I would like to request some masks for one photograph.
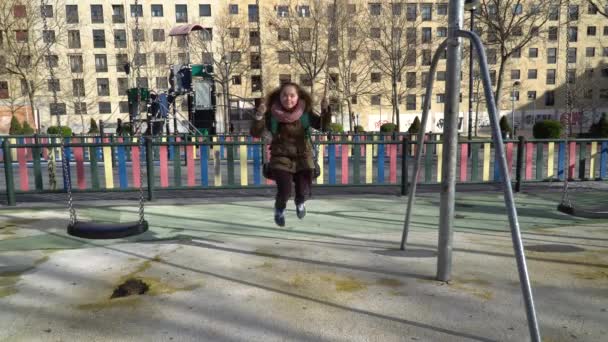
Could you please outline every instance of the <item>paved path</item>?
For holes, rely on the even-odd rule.
[[[428,191],[417,201],[408,253],[398,250],[406,199],[395,196],[377,195],[341,196],[319,195],[308,204],[308,216],[300,222],[290,210],[286,229],[278,229],[272,222],[272,200],[267,197],[163,198],[145,208],[152,230],[140,236],[116,241],[87,241],[65,235],[66,213],[61,204],[30,203],[0,210],[0,341],[524,341],[529,338],[501,192],[491,191],[458,194],[454,241],[453,280],[447,284],[435,281],[438,210],[438,194]],[[554,210],[560,193],[554,190],[539,193],[518,195],[517,200],[540,323],[544,341],[601,341],[608,333],[608,222],[572,218]],[[123,201],[88,201],[80,204],[79,216],[98,220],[123,221],[135,218],[137,209]],[[152,286],[148,294],[109,300],[115,286],[131,277],[142,279]],[[580,192],[590,204],[607,199],[605,192]]]

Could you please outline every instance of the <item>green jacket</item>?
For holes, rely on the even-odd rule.
[[[314,164],[312,146],[306,134],[306,130],[302,123],[302,120],[298,120],[292,123],[279,123],[278,128],[276,132],[271,132],[272,136],[270,166],[273,169],[277,169],[295,173],[302,170],[310,169],[314,169]],[[302,115],[308,115],[308,120],[310,127],[318,130],[325,131],[328,129],[331,119],[331,112],[326,108],[320,116],[313,113],[305,113]],[[266,130],[271,131],[271,114],[268,110],[264,115],[264,119],[258,120],[254,120],[251,129],[251,135],[255,137],[261,137]]]

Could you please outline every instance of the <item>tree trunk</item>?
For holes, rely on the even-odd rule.
[[[32,112],[32,121],[30,122],[34,122],[33,116],[36,111],[36,109],[34,103],[34,94],[32,90],[30,87],[29,82],[25,82],[27,83],[28,91],[28,98],[30,105],[30,110],[28,111],[26,111],[26,117],[25,119],[28,123],[29,121],[29,115],[28,113]]]
[[[396,78],[393,74],[392,79],[392,90],[393,118],[393,122],[396,123],[397,129],[398,132],[400,129],[400,121],[398,103],[398,98],[397,89]]]
[[[500,119],[501,107],[501,100],[503,83],[504,79],[503,79],[505,68],[508,58],[506,57],[501,57],[500,64],[497,77],[497,82],[495,95],[495,99],[498,113]]]
[[[352,132],[353,131],[354,133],[356,124],[354,121],[354,116],[352,112],[352,107],[351,103],[349,99],[346,100],[348,113],[349,119],[349,124]]]

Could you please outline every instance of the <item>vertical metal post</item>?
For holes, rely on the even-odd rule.
[[[408,188],[408,173],[407,154],[408,138],[407,136],[403,136],[401,146],[402,144],[401,167],[401,195],[404,196],[407,194]],[[357,149],[360,146],[356,145],[355,145]]]
[[[518,140],[517,160],[516,163],[516,177],[515,192],[520,192],[521,188],[522,179],[523,163],[525,144],[525,137],[519,135]]]
[[[468,155],[471,156],[471,145],[473,125],[473,90],[474,76],[473,78],[474,71],[473,69],[474,65],[473,61],[474,51],[473,43],[471,41],[470,45],[469,68],[469,84],[468,115],[468,138],[469,142],[468,151]],[[470,12],[470,28],[472,32],[474,29],[474,19],[475,7]]]
[[[464,0],[449,1],[448,18],[448,37],[446,71],[446,100],[444,112],[444,146],[441,193],[440,198],[440,214],[437,271],[437,279],[441,281],[449,281],[451,277],[452,251],[452,231],[454,220],[455,194],[456,172],[458,137],[458,125],[461,63],[461,44],[457,32],[462,26],[464,11]]]
[[[494,143],[496,147],[497,163],[502,176],[505,206],[508,214],[511,231],[512,242],[516,259],[522,292],[525,305],[530,335],[532,341],[537,342],[541,341],[530,282],[525,257],[517,213],[515,205],[510,176],[508,169],[503,141],[500,131],[496,104],[492,90],[486,56],[480,39],[475,33],[464,31],[458,31],[458,35],[470,39],[475,45],[477,51],[486,100],[492,129]]]

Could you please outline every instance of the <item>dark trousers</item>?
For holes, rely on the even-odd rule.
[[[285,209],[287,202],[291,196],[292,182],[295,184],[295,201],[296,205],[304,203],[310,192],[312,181],[312,170],[303,170],[294,174],[286,171],[273,169],[272,171],[277,187],[277,192],[275,200],[275,208],[281,210]]]

